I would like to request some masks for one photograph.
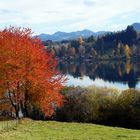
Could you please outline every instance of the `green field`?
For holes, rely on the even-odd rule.
[[[140,140],[140,130],[122,129],[124,128],[109,127],[98,125],[91,124],[71,123],[63,123],[52,121],[35,121],[27,119],[23,119],[25,120],[20,121],[18,125],[15,127],[8,130],[1,130],[0,133],[0,140]],[[1,121],[0,124],[1,126]]]

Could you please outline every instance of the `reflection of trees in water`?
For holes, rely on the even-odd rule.
[[[88,63],[90,62],[80,63],[79,62],[73,63],[62,62],[59,64],[59,68],[63,75],[64,74],[69,74],[73,76],[75,78],[81,77],[82,78],[84,76],[88,76],[90,79],[95,80],[95,78],[99,78],[105,80],[105,81],[114,82],[123,82],[124,84],[128,84],[128,86],[132,88],[133,87],[134,89],[136,85],[140,76],[140,63],[136,62],[132,62],[128,61],[127,62],[121,61],[98,61],[100,62]]]

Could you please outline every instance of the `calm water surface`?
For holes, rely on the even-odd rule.
[[[96,62],[92,63],[86,62],[77,62],[73,63],[61,62],[59,65],[59,69],[62,73],[63,74],[67,75],[68,79],[67,84],[69,86],[75,85],[73,86],[93,86],[91,85],[102,87],[109,87],[123,89],[133,88],[140,89],[140,62],[133,62],[129,61],[125,62],[120,61],[114,62],[107,61],[103,62]]]

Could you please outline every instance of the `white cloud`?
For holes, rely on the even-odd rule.
[[[122,18],[122,20],[129,19],[130,22],[131,20],[128,15],[133,12],[135,17],[135,13],[139,12],[140,2],[140,0],[115,0],[117,1],[111,0],[50,0],[0,0],[0,14],[1,28],[6,25],[28,26],[36,30],[36,33],[43,32],[48,32],[46,31],[55,32],[57,27],[59,31],[60,29],[66,31],[75,30],[79,30],[85,28],[89,28],[94,30],[98,30],[101,27],[105,29],[105,26],[109,26],[108,29],[114,29],[118,27],[112,27],[116,24],[115,22],[117,21],[112,21],[113,17],[125,14],[124,18]],[[118,23],[121,24],[128,24],[126,23]],[[40,28],[41,29],[37,30],[36,29],[36,28]],[[139,21],[140,19],[137,18]],[[57,26],[60,25],[59,27]]]
[[[122,28],[123,29],[127,28],[125,26],[125,24],[114,24],[109,27],[113,30],[117,30]]]

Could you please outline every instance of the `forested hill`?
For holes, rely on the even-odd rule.
[[[98,37],[91,36],[87,38],[79,37],[78,39],[72,40],[63,41],[59,42],[55,42],[49,41],[43,42],[46,47],[48,51],[50,51],[55,54],[55,55],[61,59],[69,60],[76,59],[87,59],[85,60],[90,59],[88,60],[95,59],[122,59],[139,58],[140,54],[140,33],[136,31],[133,27],[134,26],[128,26],[126,29],[119,32],[108,33],[102,36]]]

